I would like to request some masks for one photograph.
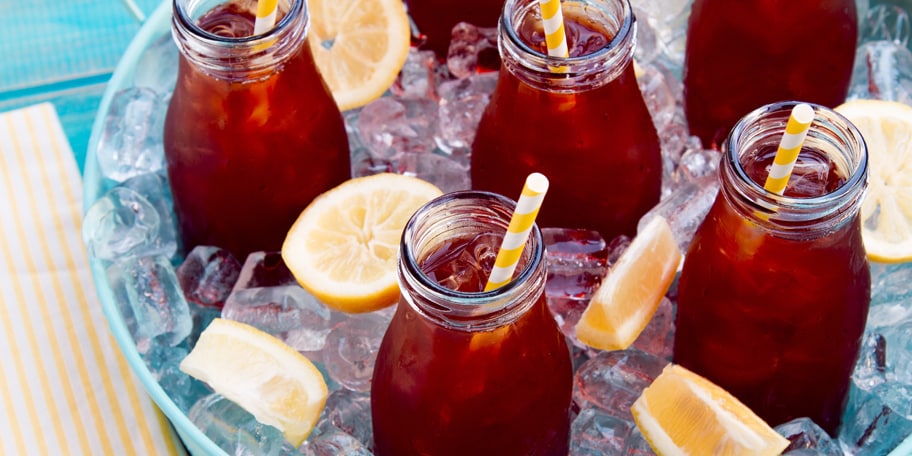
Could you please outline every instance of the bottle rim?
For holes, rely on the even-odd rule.
[[[402,233],[399,256],[399,282],[404,296],[409,289],[417,292],[419,297],[405,299],[420,313],[451,328],[476,330],[505,324],[505,320],[534,304],[538,297],[530,294],[544,292],[542,285],[541,290],[530,290],[528,282],[544,278],[544,252],[543,239],[537,224],[533,226],[525,245],[528,255],[520,270],[508,284],[492,291],[468,292],[455,290],[445,287],[425,274],[419,263],[420,254],[438,245],[426,237],[435,226],[446,228],[464,226],[458,219],[429,221],[430,217],[437,215],[443,207],[450,218],[464,210],[479,209],[484,211],[485,225],[496,225],[506,230],[516,203],[507,197],[487,191],[467,190],[447,193],[430,201],[416,211],[408,221]]]
[[[635,25],[635,18],[629,0],[618,0],[622,7],[622,21],[617,31],[610,41],[602,48],[592,53],[574,57],[553,57],[531,47],[520,38],[516,31],[516,20],[524,17],[525,10],[530,7],[516,8],[524,3],[538,5],[538,0],[506,0],[499,26],[504,28],[508,37],[519,49],[526,53],[540,58],[548,65],[554,66],[569,65],[576,63],[584,63],[608,54],[618,47],[630,34]],[[577,3],[589,4],[594,2],[587,0],[571,0]],[[517,9],[517,14],[511,15],[506,12]]]
[[[757,108],[741,118],[735,125],[722,145],[723,165],[719,171],[724,184],[730,181],[732,189],[723,184],[723,192],[731,199],[735,199],[744,210],[765,214],[761,220],[782,229],[808,228],[807,222],[827,223],[836,218],[846,218],[860,207],[867,184],[868,153],[864,139],[856,126],[839,113],[825,106],[805,102],[813,107],[815,118],[805,142],[825,142],[841,153],[843,157],[835,157],[844,161],[850,172],[843,183],[831,192],[819,196],[799,197],[782,195],[769,191],[749,176],[740,159],[743,153],[750,152],[752,146],[773,134],[775,138],[780,138],[793,106],[803,102],[792,100],[769,103]]]
[[[498,25],[498,47],[505,67],[522,80],[554,92],[571,93],[600,87],[617,78],[632,60],[636,45],[636,19],[629,0],[569,0],[563,4],[573,3],[596,9],[600,14],[590,14],[590,18],[598,16],[616,21],[606,31],[614,34],[605,46],[593,52],[579,56],[554,57],[530,47],[519,35],[516,28],[537,4],[538,0],[506,0]],[[529,74],[517,74],[517,68]],[[552,68],[563,68],[559,73]]]
[[[260,46],[278,39],[280,34],[288,27],[297,15],[302,14],[306,17],[309,13],[305,0],[287,0],[290,4],[289,9],[275,25],[267,31],[260,34],[242,37],[228,37],[212,33],[200,27],[192,17],[198,8],[206,6],[204,13],[212,9],[216,4],[210,4],[202,0],[173,0],[172,4],[173,18],[173,24],[194,35],[196,39],[200,40],[209,45],[214,46],[227,44],[234,45]],[[226,2],[216,2],[221,4]]]

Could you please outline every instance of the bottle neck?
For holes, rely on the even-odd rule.
[[[565,25],[568,20],[584,20],[605,31],[611,39],[605,47],[584,55],[566,58],[552,57],[534,49],[524,42],[517,30],[529,21],[541,21],[538,0],[507,0],[498,25],[499,36],[498,45],[504,67],[522,82],[538,89],[560,93],[575,93],[598,88],[616,79],[632,61],[636,42],[636,23],[629,0],[569,0],[561,3]],[[552,68],[560,68],[559,73]]]
[[[513,281],[498,289],[486,292],[468,292],[453,290],[442,285],[425,273],[422,267],[431,255],[438,257],[442,253],[453,253],[461,242],[468,242],[481,233],[506,233],[516,203],[506,198],[489,192],[463,191],[446,194],[425,205],[414,214],[406,226],[402,238],[398,266],[398,274],[403,301],[425,318],[444,328],[473,332],[489,330],[512,323],[532,307],[544,291],[545,273],[542,238],[538,227],[534,226],[524,247]]]
[[[172,34],[183,56],[191,63],[204,72],[220,79],[239,82],[263,79],[276,72],[302,45],[306,45],[306,36],[309,26],[309,14],[305,0],[279,0],[278,5],[278,20],[273,28],[268,31],[258,35],[238,37],[228,37],[211,33],[197,25],[199,18],[222,2],[201,0],[173,0]]]
[[[762,183],[755,182],[745,170],[744,161],[750,159],[752,153],[763,148],[777,148],[790,114],[796,102],[782,102],[764,106],[748,114],[737,123],[722,146],[723,158],[720,168],[721,192],[732,207],[742,216],[780,237],[799,239],[817,238],[840,229],[847,223],[854,220],[859,211],[867,183],[867,152],[865,143],[857,128],[841,115],[823,106],[813,105],[815,117],[802,148],[803,151],[813,150],[824,154],[831,162],[831,169],[844,178],[844,182],[832,191],[819,196],[801,197],[784,196],[765,190]]]

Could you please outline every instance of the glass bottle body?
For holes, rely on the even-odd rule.
[[[342,117],[320,74],[305,38],[309,20],[303,0],[295,0],[273,30],[257,36],[216,36],[249,26],[252,34],[253,16],[234,7],[212,10],[196,24],[185,0],[175,0],[173,30],[181,51],[177,82],[166,116],[164,139],[169,178],[184,244],[188,250],[197,245],[221,245],[240,259],[256,250],[279,250],[289,227],[313,198],[350,177],[349,150]]]
[[[373,375],[371,394],[376,455],[454,455],[477,454],[523,455],[567,455],[569,440],[569,410],[572,386],[572,369],[567,344],[547,308],[543,291],[545,275],[540,234],[535,228],[513,281],[499,290],[481,293],[498,245],[508,224],[512,205],[507,199],[485,192],[459,192],[440,197],[415,214],[403,238],[399,268],[402,299],[381,344]]]
[[[706,147],[718,146],[735,123],[743,116],[759,106],[784,100],[800,100],[821,104],[832,108],[842,103],[847,95],[856,50],[858,30],[857,13],[855,0],[805,0],[788,2],[761,0],[694,0],[688,24],[683,77],[686,116],[692,133],[700,137]]]
[[[859,208],[866,181],[866,154],[863,141],[853,126],[833,112],[817,105],[817,118],[825,127],[813,127],[784,197],[764,191],[761,185],[792,104],[782,103],[755,110],[737,125],[723,148],[720,193],[688,250],[680,277],[674,353],[674,360],[725,388],[773,426],[807,415],[832,435],[837,431],[846,400],[852,371],[858,355],[870,299],[870,275],[861,235]]]
[[[499,44],[503,63],[497,86],[481,119],[472,148],[472,187],[508,195],[521,185],[530,172],[542,172],[553,182],[537,220],[541,226],[596,229],[608,240],[620,234],[634,235],[639,218],[659,201],[661,181],[661,153],[657,133],[638,87],[632,65],[635,31],[635,21],[627,0],[601,0],[586,2],[563,2],[563,12],[572,57],[565,59],[548,57],[542,45],[537,3],[526,0],[509,0],[501,21]],[[564,72],[552,72],[550,68],[562,68]]]

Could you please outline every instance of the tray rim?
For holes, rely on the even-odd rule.
[[[173,429],[178,434],[180,441],[192,455],[228,456],[227,454],[202,432],[175,403],[157,382],[141,357],[115,302],[114,293],[106,279],[105,266],[101,260],[89,258],[90,267],[97,294],[104,314],[115,340],[133,372],[138,378],[153,401],[168,419]],[[114,94],[118,91],[133,86],[134,67],[150,43],[169,33],[172,4],[170,0],[163,0],[148,18],[132,40],[118,63],[101,99],[91,130],[85,162],[83,181],[83,211],[87,210],[105,191],[104,183],[95,154],[105,118]]]
[[[114,294],[107,281],[105,267],[101,260],[89,258],[93,281],[108,325],[133,372],[137,376],[152,399],[166,416],[184,444],[192,455],[229,456],[219,447],[200,430],[176,404],[161,387],[143,361],[116,305]],[[87,210],[104,192],[103,181],[94,151],[103,128],[104,120],[114,94],[121,89],[131,87],[135,66],[149,44],[169,33],[172,8],[172,0],[163,0],[143,24],[118,63],[101,99],[92,127],[86,155],[83,179],[83,211]],[[910,435],[886,456],[912,456],[912,435]]]

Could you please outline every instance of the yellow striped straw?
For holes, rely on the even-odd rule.
[[[497,255],[494,266],[485,287],[484,291],[491,291],[508,283],[511,279],[517,265],[542,203],[549,186],[549,181],[542,173],[532,173],[527,177],[520,197],[511,218],[507,231]]]
[[[566,58],[570,56],[567,43],[561,7],[560,0],[539,0],[539,4],[544,28],[546,45],[548,49],[548,55],[554,57]],[[567,67],[550,67],[553,72],[565,72]]]
[[[765,190],[781,195],[785,189],[811,124],[814,118],[814,110],[809,104],[799,103],[792,110],[786,128],[779,145],[774,161],[764,185]]]
[[[254,25],[254,35],[258,35],[267,32],[273,28],[276,20],[278,0],[258,0],[257,4],[255,24]]]

